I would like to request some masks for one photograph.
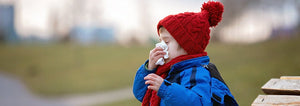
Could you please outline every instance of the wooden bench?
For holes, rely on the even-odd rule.
[[[300,76],[283,76],[279,78],[281,79],[276,79],[274,78],[270,80],[261,88],[264,92],[264,93],[268,95],[260,95],[256,98],[252,104],[252,106],[275,106],[273,105],[280,106],[300,106]]]
[[[283,106],[284,104],[284,106],[288,105],[299,106],[300,104],[300,96],[283,95],[282,95],[259,95],[252,104],[252,106],[266,106],[279,105]]]
[[[268,94],[283,95],[300,95],[300,80],[292,79],[273,79],[269,80],[261,89],[265,92],[264,93]]]

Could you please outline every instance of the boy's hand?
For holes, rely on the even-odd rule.
[[[153,74],[148,74],[145,78],[144,76],[144,80],[146,80],[145,84],[149,84],[148,89],[151,89],[155,91],[158,91],[161,85],[164,80],[163,78],[157,75],[152,73]]]
[[[159,58],[163,58],[166,53],[165,53],[161,47],[158,47],[154,48],[154,49],[150,51],[149,58],[148,69],[151,70],[152,70],[158,66],[155,64],[158,60]]]

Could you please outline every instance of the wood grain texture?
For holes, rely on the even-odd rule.
[[[288,79],[290,80],[282,79],[273,79],[269,80],[261,89],[265,92],[264,93],[268,94],[283,95],[300,95],[300,80],[292,80]]]
[[[259,95],[254,101],[252,104],[252,106],[300,106],[300,96],[284,95]]]

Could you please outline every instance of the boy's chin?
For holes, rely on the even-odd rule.
[[[169,62],[170,62],[171,59],[169,58],[167,59],[165,59],[165,64]]]

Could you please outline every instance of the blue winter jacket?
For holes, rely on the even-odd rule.
[[[195,106],[193,105],[202,106],[209,106],[216,105],[224,106],[228,105],[232,106],[236,106],[238,105],[235,100],[233,96],[228,88],[225,83],[216,78],[212,77],[210,71],[208,71],[206,67],[209,63],[209,56],[204,56],[202,57],[194,58],[177,63],[172,66],[168,75],[160,87],[157,94],[161,99],[160,106]],[[135,77],[133,88],[133,92],[135,96],[138,100],[142,102],[144,96],[147,90],[147,86],[145,83],[144,77],[151,73],[155,73],[156,69],[152,70],[147,70],[145,67],[146,64],[148,64],[148,59],[138,70]]]

